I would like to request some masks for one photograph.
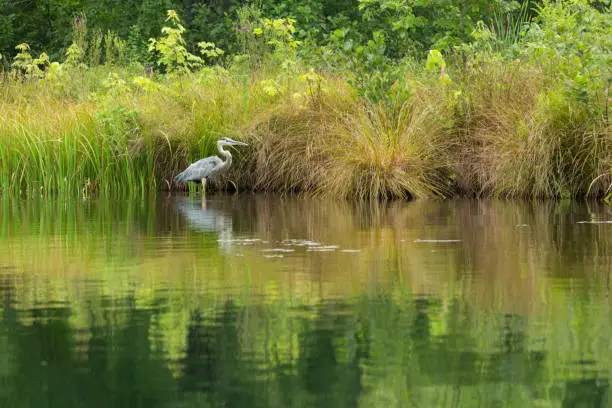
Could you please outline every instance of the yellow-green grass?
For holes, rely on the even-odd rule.
[[[135,86],[127,72],[119,72],[113,83],[99,86],[96,93],[82,99],[64,93],[53,83],[41,83],[11,84],[5,88],[0,107],[5,114],[0,118],[0,166],[2,170],[1,185],[2,191],[25,194],[51,194],[71,191],[82,193],[131,193],[168,187],[167,181],[190,160],[212,153],[215,139],[234,131],[244,119],[241,110],[245,109],[241,100],[225,97],[241,89],[237,79],[226,84],[219,75],[213,85],[197,82],[197,77],[183,79],[177,82],[156,83],[151,81],[144,83],[151,89]]]
[[[411,92],[377,103],[364,100],[340,77],[327,75],[315,83],[296,74],[256,72],[247,76],[213,68],[179,78],[146,78],[122,68],[99,68],[52,80],[4,83],[0,93],[0,194],[42,195],[61,194],[142,194],[150,190],[185,189],[171,179],[192,161],[216,153],[215,141],[224,135],[247,141],[250,147],[236,150],[233,168],[215,187],[237,186],[242,190],[297,192],[338,198],[373,199],[428,197],[447,197],[458,194],[547,197],[609,195],[612,182],[612,139],[608,120],[590,113],[587,106],[567,97],[560,88],[545,81],[545,73],[528,63],[489,63],[452,75],[455,82],[449,85],[407,71]]]

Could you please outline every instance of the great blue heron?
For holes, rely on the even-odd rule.
[[[211,156],[197,161],[188,166],[184,171],[173,178],[178,182],[187,182],[202,183],[202,195],[205,195],[205,189],[206,181],[228,170],[232,162],[232,156],[230,152],[223,149],[224,146],[243,145],[247,145],[246,143],[240,142],[223,136],[217,143],[219,153],[226,158],[225,162],[217,156]]]

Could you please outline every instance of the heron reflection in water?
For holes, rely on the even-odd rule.
[[[192,197],[176,197],[176,207],[188,224],[191,229],[197,232],[218,232],[222,235],[231,235],[232,227],[232,217],[220,210],[207,207],[205,198],[199,199]]]
[[[223,146],[232,146],[241,145],[246,146],[246,143],[240,142],[223,136],[217,143],[219,153],[227,159],[224,161],[217,156],[211,156],[197,161],[188,166],[184,171],[173,178],[178,182],[186,182],[202,183],[202,196],[206,195],[205,194],[206,181],[215,177],[227,171],[232,163],[232,154],[228,151],[224,150]]]

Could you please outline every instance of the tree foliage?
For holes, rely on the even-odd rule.
[[[205,40],[213,42],[223,49],[231,52],[240,50],[241,42],[233,32],[237,22],[244,26],[240,13],[246,7],[257,10],[260,14],[272,20],[288,18],[293,21],[295,40],[304,42],[303,53],[334,41],[333,33],[339,29],[346,32],[349,39],[362,44],[373,38],[374,33],[384,33],[386,45],[385,54],[391,57],[400,57],[416,53],[424,58],[429,48],[443,49],[471,40],[470,36],[479,20],[490,26],[498,12],[511,12],[519,7],[519,3],[508,0],[464,0],[457,2],[446,0],[286,0],[282,1],[262,0],[247,2],[232,0],[217,0],[206,2],[199,0],[127,0],[120,2],[108,0],[47,0],[43,2],[0,2],[0,13],[3,17],[0,27],[0,53],[15,55],[14,48],[17,43],[26,42],[35,50],[46,50],[53,60],[61,57],[72,42],[72,24],[84,15],[91,34],[97,30],[104,33],[111,29],[120,39],[128,41],[128,49],[141,60],[145,59],[148,38],[157,38],[165,23],[164,16],[167,10],[175,10],[182,20],[185,31],[185,47],[190,52],[195,52],[198,42]]]

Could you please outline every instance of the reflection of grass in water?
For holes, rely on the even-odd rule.
[[[235,364],[251,371],[285,373],[291,381],[316,377],[308,365],[321,364],[332,372],[328,389],[332,396],[347,390],[354,363],[361,365],[364,390],[361,401],[364,407],[383,404],[405,406],[418,402],[443,406],[452,398],[489,404],[503,385],[492,380],[513,366],[524,383],[512,385],[513,395],[542,395],[537,379],[554,382],[581,375],[568,364],[580,353],[601,367],[611,361],[607,350],[609,306],[592,286],[605,282],[610,244],[603,226],[575,224],[591,214],[580,208],[564,208],[555,204],[521,205],[488,202],[394,203],[369,208],[313,200],[239,199],[216,201],[213,196],[209,208],[222,210],[233,219],[233,229],[272,242],[288,238],[314,239],[323,243],[363,249],[359,254],[313,254],[297,251],[279,261],[262,258],[261,247],[240,247],[243,257],[233,257],[232,248],[219,248],[215,235],[190,232],[169,200],[99,201],[83,205],[68,201],[2,201],[0,207],[0,255],[19,268],[4,279],[4,288],[12,286],[20,325],[43,321],[29,312],[42,306],[65,304],[70,307],[69,326],[80,330],[76,341],[87,344],[91,339],[88,329],[93,325],[109,326],[112,330],[126,330],[131,326],[130,309],[150,315],[148,337],[151,349],[166,357],[174,378],[183,379],[195,311],[206,321],[217,321],[229,297],[233,301],[231,323],[238,343]],[[441,245],[415,243],[415,239],[452,239],[461,239],[460,243]],[[459,395],[454,387],[467,372],[472,378]],[[321,350],[334,353],[334,362],[315,360]],[[295,398],[315,398],[295,384]],[[565,279],[550,281],[551,276],[583,278],[570,286]],[[270,380],[265,392],[275,393],[282,387]],[[544,363],[529,365],[541,357],[527,352],[544,353]],[[590,213],[606,215],[602,208],[590,208]],[[357,361],[366,344],[368,358]],[[476,361],[481,369],[468,365],[465,361]],[[576,287],[586,287],[585,293],[576,292]],[[516,406],[526,401],[517,396]]]
[[[236,235],[243,231],[271,244],[265,245],[219,247],[218,234],[191,232],[170,200],[104,201],[81,203],[48,200],[20,202],[4,198],[1,205],[0,237],[4,259],[11,259],[30,278],[33,270],[38,275],[60,280],[65,287],[74,278],[98,279],[111,293],[128,288],[131,284],[151,290],[163,287],[200,291],[215,288],[240,288],[249,285],[253,293],[260,293],[269,282],[276,282],[283,296],[319,299],[327,297],[344,297],[362,293],[372,283],[409,287],[414,292],[469,295],[473,300],[496,307],[502,306],[524,312],[536,307],[545,292],[542,280],[549,276],[584,275],[583,265],[588,265],[589,279],[604,279],[609,265],[596,260],[607,259],[610,243],[602,225],[575,224],[592,215],[581,209],[563,209],[559,204],[519,205],[505,203],[464,201],[449,203],[414,202],[355,207],[347,203],[292,199],[233,199],[219,201],[213,197],[208,207],[231,219]],[[260,249],[277,246],[286,238],[310,239],[342,248],[360,248],[360,253],[307,253],[301,247],[281,260],[270,260],[263,257]],[[459,243],[441,244],[416,243],[416,239],[461,239]],[[606,209],[592,208],[590,213],[606,218]]]

